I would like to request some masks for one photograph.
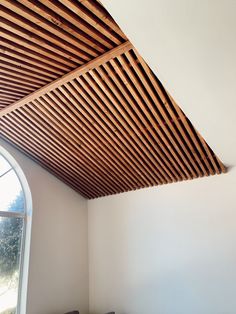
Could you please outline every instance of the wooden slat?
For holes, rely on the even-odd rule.
[[[27,84],[26,83],[22,84],[15,82],[10,79],[7,79],[7,78],[3,76],[5,75],[0,75],[0,79],[3,78],[4,84],[1,84],[7,87],[8,89],[12,89],[12,90],[21,88],[20,89],[20,90],[26,93],[29,93],[33,91],[35,89],[31,86],[30,86]]]
[[[0,57],[1,61],[5,61],[5,63],[10,62],[11,65],[22,67],[30,71],[32,70],[32,65],[29,63],[25,61],[19,60],[15,58],[10,56],[6,56],[5,54],[0,53]],[[52,79],[54,79],[58,76],[54,73],[57,71],[54,72],[47,69],[43,69],[38,66],[34,66],[33,69],[33,71],[39,74],[41,75],[39,76],[48,76]],[[58,72],[57,74],[59,74]]]
[[[36,152],[39,154],[46,154],[51,162],[55,164],[61,171],[66,173],[70,176],[73,177],[74,172],[75,174],[76,172],[80,179],[78,180],[83,183],[81,184],[87,186],[88,184],[86,177],[83,173],[83,169],[81,172],[81,168],[79,171],[72,168],[68,162],[68,159],[62,159],[59,155],[55,155],[49,145],[45,146],[45,145],[41,139],[39,143],[36,135],[31,132],[29,133],[25,127],[22,130],[22,136],[25,140],[34,150]],[[8,119],[10,119],[9,116],[1,123],[6,127],[3,129],[16,135],[18,131],[18,126],[15,124],[13,119],[11,119],[11,124],[9,124]],[[94,186],[92,182],[90,182],[90,187],[87,189],[95,194],[98,193],[104,193],[104,192],[100,186]]]
[[[1,99],[1,104],[2,106],[6,106],[10,104],[10,102],[9,102],[5,100],[6,101],[2,100]]]
[[[1,15],[0,20],[0,30],[2,38],[0,45],[0,136],[13,144],[64,182],[87,198],[92,198],[153,186],[222,173],[226,168],[165,89],[161,83],[132,45],[99,1],[87,0],[76,1],[72,0],[6,0],[0,2]]]
[[[71,113],[63,106],[54,107],[55,103],[52,103],[50,98],[45,96],[37,101],[41,104],[40,109],[43,113],[43,115],[49,117],[49,121],[55,117],[54,122],[58,128],[59,127],[64,126],[64,133],[68,134],[76,141],[74,142],[82,141],[85,146],[86,142],[95,155],[103,159],[103,163],[107,166],[106,160],[108,160],[108,164],[113,164],[113,171],[119,171],[118,178],[121,174],[126,183],[126,186],[130,187],[139,185],[139,182],[133,181],[133,177],[128,174],[126,176],[126,169],[122,166],[123,160],[121,159],[119,160],[117,154],[115,160],[111,160],[111,154],[114,147],[109,146],[109,144],[103,141],[102,137],[96,134],[95,130],[87,128],[85,124],[79,123],[79,120],[76,120],[76,124],[73,120],[66,119],[68,120],[63,119],[65,113],[69,115]],[[117,158],[119,161],[117,166]],[[46,111],[43,109],[45,107]],[[51,109],[55,108],[55,110]],[[52,106],[48,105],[51,104]]]
[[[97,195],[90,193],[90,194],[88,193],[86,188],[81,187],[80,184],[79,184],[70,178],[64,173],[60,172],[57,163],[55,166],[45,155],[43,161],[39,154],[38,156],[34,149],[26,142],[22,139],[19,139],[15,133],[12,133],[7,130],[5,130],[1,133],[0,138],[1,138],[8,142],[16,148],[26,155],[31,159],[42,166],[44,168],[62,181],[73,189],[80,192],[80,194],[84,196],[86,198],[91,198],[91,194],[94,198]]]
[[[165,112],[164,107],[159,102],[159,101],[152,90],[150,85],[144,77],[143,74],[129,53],[125,54],[128,59],[131,63],[147,92],[146,95],[142,87],[138,88],[140,93],[147,104],[151,111],[155,120],[153,120],[149,114],[149,118],[152,120],[152,124],[158,124],[160,128],[161,134],[161,138],[165,140],[168,147],[168,141],[172,143],[175,151],[170,147],[170,151],[172,155],[176,158],[181,168],[185,167],[178,157],[178,154],[187,166],[193,177],[201,176],[201,175],[194,163],[193,167],[196,169],[193,169],[191,164],[191,159],[187,149],[185,148],[185,144],[180,137],[174,128],[173,122],[168,118]],[[170,127],[170,132],[166,127],[165,123]],[[136,79],[134,83],[138,86],[139,84]],[[151,96],[153,103],[150,100],[147,95]],[[155,103],[158,107],[158,112],[154,105]],[[127,67],[126,63],[126,68],[130,71]]]
[[[138,147],[144,148],[144,152],[149,158],[153,162],[153,166],[150,162],[149,165],[150,169],[144,164],[136,154],[135,158],[141,163],[144,168],[146,172],[155,177],[159,177],[159,184],[163,182],[163,180],[170,183],[170,180],[162,170],[157,173],[155,167],[159,164],[152,157],[144,147],[139,139],[135,134],[130,127],[131,120],[124,112],[122,109],[121,114],[117,111],[113,109],[113,103],[118,109],[121,107],[119,104],[116,106],[117,101],[105,85],[93,71],[89,71],[91,75],[99,85],[101,89],[100,93],[99,93],[106,105],[111,111],[113,113],[114,117],[118,118],[119,121],[123,127],[119,127],[117,122],[116,128],[120,128],[119,129],[123,137],[127,139],[127,140],[132,146],[131,150],[137,150],[137,145],[134,145],[135,142],[129,137],[130,133],[132,133],[132,138],[135,138],[136,143],[139,143]],[[92,81],[88,76],[84,76],[90,86],[95,86],[94,90],[98,90]],[[101,90],[107,90],[106,94],[111,101],[111,102],[103,96]],[[144,160],[143,151],[139,149],[138,151]],[[124,115],[128,122],[123,118]],[[116,123],[113,117],[113,123]]]
[[[209,147],[205,141],[202,137],[192,126],[192,129],[189,121],[186,117],[183,112],[170,95],[169,96],[177,111],[182,119],[183,123],[195,145],[201,156],[201,158],[205,163],[211,174],[215,174],[214,173],[215,170],[217,174],[221,174],[217,164],[213,157]],[[222,172],[226,172],[226,169],[224,165],[220,162],[218,158],[216,158],[217,161],[220,166]],[[208,160],[208,157],[211,162],[213,166],[213,169]],[[203,147],[203,149],[199,143],[199,140]],[[206,153],[204,153],[204,149],[205,151]],[[206,156],[207,153],[207,157]]]
[[[67,35],[63,30],[59,31],[56,25],[48,22],[30,10],[26,7],[15,1],[10,0],[6,0],[1,3],[1,15],[5,18],[29,31],[45,39],[67,51],[71,53],[75,56],[79,55],[78,56],[84,60],[89,61],[91,57],[95,57],[98,55],[86,45],[82,43],[82,41],[78,43],[78,40],[74,40],[76,39],[68,33]]]
[[[20,98],[24,97],[25,93],[21,91],[15,90],[12,91],[7,88],[3,85],[0,84],[1,85],[0,90],[1,93],[5,93],[6,94],[15,96]]]
[[[39,2],[36,2],[37,5],[36,10],[42,15],[46,18],[50,20],[54,20],[54,24],[55,23],[64,30],[70,33],[77,38],[81,39],[95,49],[101,53],[103,53],[107,50],[103,48],[113,49],[115,47],[107,40],[102,37],[98,32],[96,27],[93,29],[84,23],[80,14],[72,14],[67,7],[63,6],[57,1],[50,1],[40,0],[45,6],[45,7],[41,6]],[[51,9],[50,13],[45,10],[46,7]],[[35,9],[35,2],[31,5],[33,5],[33,9]],[[52,12],[56,12],[61,15],[59,16],[54,13]],[[64,18],[63,23],[60,17]],[[120,42],[116,43],[120,45]]]
[[[34,99],[39,97],[54,89],[63,84],[73,79],[102,64],[106,62],[112,58],[131,49],[132,46],[129,41],[105,53],[101,56],[74,70],[69,73],[38,90],[26,97],[17,102],[5,109],[0,111],[0,117],[28,103]]]
[[[1,61],[1,68],[3,68],[8,73],[12,73],[12,74],[16,72],[19,73],[25,77],[30,79],[33,78],[33,80],[37,79],[37,81],[44,81],[44,84],[46,84],[53,79],[49,76],[45,74],[43,74],[43,75],[29,69],[24,67],[24,64],[23,67],[21,63],[21,65],[17,65],[13,63],[6,62],[2,60]]]
[[[115,86],[118,86],[121,91],[121,93],[125,98],[128,102],[123,105],[125,109],[131,117],[134,122],[133,128],[135,128],[135,132],[137,132],[140,138],[147,147],[149,151],[153,153],[153,151],[156,147],[155,142],[153,142],[152,138],[149,137],[147,142],[143,137],[142,132],[142,130],[146,128],[146,130],[150,129],[147,124],[146,126],[145,124],[145,119],[143,115],[140,112],[136,104],[132,99],[125,87],[125,84],[121,85],[121,80],[120,82],[113,71],[110,71],[110,68],[106,65],[105,64],[103,65],[107,72],[114,82],[114,84],[112,84],[112,89],[115,89]],[[175,178],[179,180],[179,175],[174,172],[176,171],[172,169],[173,173],[171,177],[175,182]],[[129,105],[133,107],[134,110],[138,117],[135,116],[135,115],[130,108],[129,110]],[[169,160],[165,158],[165,163],[169,163],[168,167],[172,168],[168,161]],[[158,146],[161,146],[161,142],[157,141]],[[99,71],[101,75],[103,74],[104,76],[104,72]],[[153,155],[157,157],[158,159],[158,155],[154,153]],[[134,126],[138,126],[140,130],[139,130]],[[144,132],[144,136],[146,132]],[[140,120],[138,118],[139,116]],[[144,124],[141,123],[143,122]]]
[[[16,60],[22,61],[25,63],[26,61],[28,65],[29,64],[33,67],[41,68],[45,70],[46,70],[47,73],[49,69],[51,71],[49,72],[54,72],[60,75],[63,75],[64,73],[65,72],[60,69],[61,65],[59,68],[55,65],[55,62],[50,62],[51,63],[50,67],[49,64],[48,59],[41,61],[39,57],[38,56],[34,57],[28,56],[27,51],[24,50],[23,53],[18,51],[17,50],[15,47],[12,49],[8,48],[5,44],[4,46],[0,45],[0,52],[6,56],[13,57],[15,61]],[[68,71],[69,69],[67,68],[66,70]],[[64,71],[64,67],[63,65],[63,69]]]
[[[74,64],[80,65],[84,63],[84,59],[75,55],[69,51],[67,51],[65,47],[58,46],[54,43],[50,43],[50,36],[46,36],[48,37],[46,39],[43,34],[36,33],[35,33],[33,29],[31,31],[27,29],[24,28],[24,24],[18,23],[18,19],[17,18],[9,20],[8,21],[8,16],[12,16],[10,12],[6,17],[7,18],[0,18],[0,25],[4,30],[5,33],[11,33],[15,34],[19,37],[17,38],[22,38],[28,42],[32,42],[32,44],[36,47],[40,47],[44,51],[49,51],[49,57],[50,55],[55,55],[55,54],[65,58],[65,60],[70,60],[74,62],[76,63]],[[11,20],[15,20],[12,23]],[[19,41],[20,44],[23,41]],[[2,10],[1,7],[0,5],[0,10]],[[40,38],[40,34],[43,36],[41,37]]]
[[[133,164],[136,164],[136,168],[139,172],[139,174],[142,178],[142,179],[146,181],[146,184],[152,184],[154,183],[153,178],[149,177],[152,174],[149,169],[146,168],[144,163],[142,163],[142,166],[147,169],[144,173],[142,169],[140,169],[138,165],[137,160],[140,162],[140,159],[136,153],[136,152],[131,149],[130,150],[130,145],[126,141],[122,141],[123,138],[121,134],[117,131],[118,129],[118,123],[115,125],[116,129],[115,135],[112,134],[108,127],[109,126],[111,127],[111,124],[109,125],[109,120],[107,119],[103,113],[105,109],[102,102],[91,89],[88,89],[88,83],[87,85],[83,83],[84,82],[80,80],[79,82],[86,91],[94,101],[99,107],[101,109],[100,114],[102,115],[102,119],[99,119],[101,126],[112,139],[120,149],[120,150],[124,151],[125,154],[123,158],[129,163],[130,167],[134,168],[133,167]],[[102,122],[105,121],[108,126],[107,126]],[[127,153],[129,156],[129,158],[126,157]],[[160,185],[161,181],[159,181]],[[130,153],[131,150],[131,155]]]
[[[17,100],[17,98],[18,97],[14,96],[4,93],[0,92],[0,97],[1,99],[5,99],[10,101],[13,102]]]
[[[84,110],[83,111],[83,117],[81,114],[80,119],[82,120],[84,124],[88,126],[88,128],[92,129],[96,124],[94,123],[94,119],[90,117],[86,114]],[[58,102],[57,103],[62,101],[63,102],[67,101],[67,105],[69,105],[69,103],[64,97],[64,101],[63,99],[63,95],[55,91],[55,94],[54,96],[52,93],[50,95],[54,101]],[[126,154],[123,154],[123,158],[131,165],[129,166],[133,168],[133,166],[132,164],[126,156]],[[71,106],[70,105],[70,110],[76,114],[76,110]],[[139,174],[145,181],[145,175],[139,172]],[[106,139],[109,140],[109,136],[106,136]],[[134,170],[133,175],[135,175],[135,168]],[[109,131],[106,127],[106,131],[109,132]],[[102,132],[103,137],[104,136],[104,132]],[[56,98],[55,95],[56,95],[59,98]],[[85,120],[87,119],[89,122],[89,123]],[[133,162],[135,162],[135,159],[133,159]],[[72,118],[74,117],[70,115]],[[77,116],[78,118],[78,115]],[[111,136],[111,133],[110,134]],[[127,151],[126,152],[127,154]],[[147,185],[147,182],[146,183]]]
[[[3,67],[1,65],[0,68],[1,73],[13,78],[17,78],[22,79],[28,82],[28,83],[31,82],[32,84],[32,82],[36,83],[34,82],[44,85],[42,84],[46,84],[46,82],[41,79],[38,79],[32,76],[26,75],[24,75],[21,71],[19,72],[13,70],[9,71],[10,70]]]
[[[53,55],[53,59],[51,53],[45,49],[21,37],[14,34],[3,29],[0,29],[1,35],[2,36],[1,41],[4,45],[4,47],[6,47],[10,49],[16,51],[14,52],[23,54],[22,53],[26,56],[37,58],[37,60],[41,61],[48,64],[48,66],[58,67],[62,72],[64,75],[63,71],[69,71],[75,67],[76,67],[76,63],[61,57],[55,54]]]
[[[30,82],[34,89],[27,91],[23,95],[27,95],[52,81],[100,56],[123,43],[127,40],[125,36],[103,7],[94,0],[90,0],[91,3],[84,5],[79,2],[69,1],[62,2],[55,0],[50,0],[46,1],[42,0],[6,0],[0,2],[0,31],[2,39],[0,45],[0,67],[12,71],[12,73],[3,73],[14,76],[15,83],[21,74],[26,75],[25,80],[32,76],[35,79]],[[24,87],[24,81],[22,80],[20,85],[15,86],[15,91]],[[0,84],[4,84],[5,77],[0,77]],[[32,85],[36,83],[41,85]],[[38,77],[38,81],[34,80]],[[10,91],[14,91],[11,87]],[[19,74],[15,75],[17,71]]]
[[[156,79],[154,75],[145,62],[140,56],[139,58],[140,62],[145,70],[150,80],[153,85],[155,90],[157,91],[160,98],[165,107],[159,106],[161,112],[168,124],[175,134],[179,143],[183,143],[177,132],[173,129],[173,125],[168,118],[164,110],[164,108],[166,108],[171,116],[175,121],[178,127],[178,129],[186,142],[187,142],[188,148],[189,146],[192,152],[194,151],[194,150],[186,134],[180,124],[178,119],[176,117],[173,112],[168,105],[168,103],[159,85],[158,84]],[[199,165],[200,165],[204,175],[208,175],[208,173],[206,169],[201,161],[195,153],[195,157],[197,160]],[[182,145],[183,150],[184,148],[187,155],[189,154],[185,148],[185,145]],[[138,55],[137,50],[136,53]]]
[[[81,4],[91,11],[93,14],[97,16],[97,18],[101,20],[105,25],[116,33],[121,37],[127,40],[126,36],[124,34],[108,13],[105,9],[98,1],[82,0],[83,1],[80,0]]]
[[[121,42],[113,33],[109,32],[109,28],[108,30],[106,23],[104,26],[103,21],[107,19],[106,18],[107,14],[102,14],[104,15],[99,17],[103,19],[96,19],[95,20],[90,11],[84,9],[80,2],[74,2],[71,0],[58,0],[68,6],[71,10],[91,25],[113,41],[118,45],[122,43]],[[118,27],[116,27],[116,31],[118,31],[122,37],[124,37],[122,33],[119,31]],[[111,26],[111,24],[115,25],[115,23],[109,23]],[[93,5],[94,3],[96,1],[93,1]],[[93,8],[96,7],[97,6],[93,6]],[[98,10],[95,11],[98,12]]]
[[[64,127],[62,123],[58,119],[58,114],[53,113],[51,115],[49,107],[49,111],[46,110],[47,106],[42,108],[42,102],[40,105],[40,110],[38,104],[36,110],[35,106],[28,106],[23,110],[26,110],[28,114],[33,116],[34,121],[37,120],[46,130],[47,128],[58,138],[63,138],[67,143],[70,147],[70,152],[75,153],[75,158],[78,153],[78,148],[83,147],[82,153],[86,158],[88,160],[92,160],[92,162],[100,168],[104,168],[104,172],[108,168],[111,178],[107,177],[108,182],[112,182],[117,184],[117,180],[121,180],[121,183],[117,185],[120,186],[121,190],[125,188],[124,182],[127,184],[127,179],[120,173],[116,172],[106,160],[107,159],[106,155],[102,155],[105,157],[102,160],[100,155],[97,151],[97,146],[95,149],[87,145],[87,141],[82,137],[78,137],[78,132],[74,135],[73,130],[71,133],[71,129],[67,127]],[[96,156],[94,160],[90,156]]]
[[[36,82],[33,82],[24,78],[20,78],[16,77],[13,75],[9,74],[9,71],[7,74],[2,72],[0,75],[0,80],[1,78],[6,82],[11,82],[14,87],[15,83],[17,86],[18,84],[22,87],[26,86],[27,87],[34,87],[38,88],[42,85]]]
[[[80,156],[73,154],[73,150],[68,148],[66,144],[62,142],[61,137],[58,138],[54,135],[52,138],[52,132],[47,130],[44,125],[43,129],[41,123],[37,123],[37,120],[34,120],[35,124],[33,124],[28,120],[30,115],[25,116],[21,113],[18,120],[14,115],[14,119],[19,122],[20,118],[25,133],[28,129],[28,136],[34,134],[34,141],[36,140],[40,145],[41,150],[43,145],[47,150],[49,147],[51,154],[56,153],[57,160],[61,160],[66,166],[68,170],[69,167],[72,171],[72,176],[75,171],[76,174],[81,176],[80,181],[82,177],[87,180],[89,180],[88,173],[91,172],[93,173],[93,180],[90,181],[90,186],[97,190],[101,193],[106,193],[104,189],[103,182],[103,177],[93,168],[92,161],[93,161],[90,157],[90,166],[88,170],[88,164],[85,164],[84,159]],[[111,183],[108,178],[110,192],[114,191]],[[65,152],[69,153],[65,157]],[[77,166],[82,165],[82,168]],[[82,155],[82,149],[81,152]]]
[[[47,60],[53,65],[60,65],[61,70],[68,69],[68,71],[76,67],[77,67],[77,63],[72,61],[72,60],[65,57],[60,50],[58,51],[49,46],[48,48],[44,47],[43,43],[41,44],[35,40],[35,36],[33,37],[27,37],[23,30],[16,25],[10,23],[6,20],[2,20],[8,23],[8,30],[0,27],[1,36],[4,43],[8,47],[12,49],[16,49],[16,51],[22,52],[22,49],[26,55],[37,56],[41,60]],[[1,20],[0,20],[0,24],[4,24]]]

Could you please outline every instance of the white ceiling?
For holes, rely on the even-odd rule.
[[[236,106],[235,102],[236,94],[236,0],[127,0],[103,0],[103,3],[113,17],[157,75],[164,85],[200,132],[214,151],[226,165],[232,166],[236,165]]]

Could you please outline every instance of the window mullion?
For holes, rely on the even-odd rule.
[[[12,168],[9,169],[2,174],[1,173],[0,178],[2,178],[4,176],[12,170],[14,169]]]
[[[0,211],[0,217],[10,217],[19,218],[23,218],[25,217],[25,213],[14,212]]]

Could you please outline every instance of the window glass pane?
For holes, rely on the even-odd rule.
[[[23,234],[23,226],[24,222],[23,218],[7,217],[0,217],[0,314],[12,314],[16,313],[17,299],[18,295],[19,275],[22,234]]]
[[[5,174],[4,176],[0,177],[0,211],[4,211],[23,212],[24,210],[24,198],[21,185],[18,178],[13,169],[12,170]]]
[[[0,157],[0,176],[1,176],[7,171],[11,168],[11,166],[1,154]]]

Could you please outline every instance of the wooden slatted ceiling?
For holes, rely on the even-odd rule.
[[[0,136],[15,145],[44,167],[87,198],[93,198],[145,187],[164,184],[222,173],[227,170],[164,88],[160,82],[103,8],[97,1],[54,0],[40,1],[27,0],[9,1],[0,1],[3,8],[3,18],[11,22],[9,27],[4,23],[4,42],[8,43],[12,40],[9,34],[15,38],[24,38],[21,43],[16,41],[15,55],[2,64],[7,78],[13,85],[5,83],[4,96],[1,100],[0,106],[4,107],[0,112]],[[81,34],[86,34],[85,39],[91,41],[89,46],[94,55],[90,54],[81,43]],[[77,48],[89,58],[78,61],[79,55],[71,51]],[[48,84],[41,88],[39,83],[44,74],[48,77]],[[22,97],[26,94],[22,84],[27,84],[33,88],[28,96]],[[22,59],[23,66],[19,67],[9,60],[20,60],[19,55]],[[36,36],[22,37],[34,29]],[[96,45],[91,32],[96,33]],[[34,63],[31,62],[32,52],[35,56]],[[24,52],[19,50],[21,46],[27,48]],[[55,76],[49,79],[48,72]],[[50,54],[45,53],[51,47]],[[32,86],[27,83],[39,84]]]
[[[0,109],[1,109],[54,80],[124,42],[127,39],[123,33],[98,1],[52,0],[0,0]]]

